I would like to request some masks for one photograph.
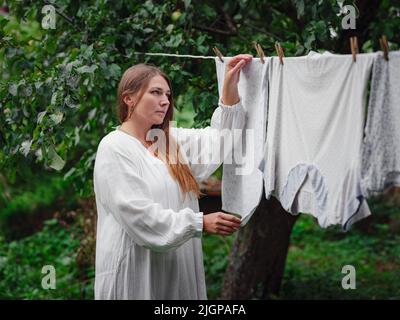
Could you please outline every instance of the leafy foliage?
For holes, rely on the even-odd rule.
[[[215,45],[227,55],[253,51],[251,41],[257,41],[262,44],[267,54],[272,54],[275,41],[282,42],[288,56],[304,54],[311,50],[324,49],[348,53],[347,30],[341,30],[341,7],[352,2],[331,0],[325,1],[290,0],[280,1],[252,1],[242,0],[233,2],[211,1],[154,1],[136,2],[120,0],[112,1],[81,2],[62,0],[53,5],[57,8],[56,29],[42,29],[41,24],[43,18],[41,1],[8,1],[10,16],[0,16],[0,67],[2,75],[0,85],[0,166],[11,182],[18,174],[18,166],[24,158],[31,162],[43,163],[45,170],[59,170],[74,185],[81,195],[91,194],[93,161],[99,140],[116,125],[115,108],[116,87],[123,70],[132,65],[141,62],[153,63],[162,68],[171,77],[178,110],[186,109],[194,111],[194,121],[184,123],[199,126],[207,125],[217,100],[217,93],[214,62],[201,60],[143,56],[135,52],[161,52],[203,55],[212,55],[211,47]],[[398,48],[400,27],[399,8],[390,1],[357,1],[361,27],[354,31],[360,38],[365,50],[379,49],[378,36],[384,32],[392,41],[391,48]]]
[[[47,176],[33,182],[28,190],[19,190],[20,194],[14,194],[11,200],[4,202],[4,207],[0,207],[0,229],[7,240],[20,238],[29,234],[39,229],[43,221],[48,218],[57,210],[72,208],[75,207],[76,197],[62,177],[56,176]]]
[[[86,271],[90,277],[88,281],[84,282],[80,280],[80,273],[76,259],[77,254],[80,242],[78,229],[73,227],[69,228],[62,227],[56,219],[47,220],[43,230],[33,235],[22,240],[6,243],[3,238],[0,238],[0,276],[2,280],[0,283],[0,299],[64,299],[93,298],[93,269]],[[42,274],[42,268],[47,265],[51,265],[55,267],[56,273],[56,289],[43,289],[41,283],[45,274]]]

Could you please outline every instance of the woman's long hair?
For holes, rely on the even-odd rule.
[[[169,125],[173,118],[173,109],[174,109],[171,83],[167,75],[155,66],[144,64],[138,64],[127,69],[124,73],[120,81],[118,88],[118,117],[121,123],[127,121],[131,116],[134,108],[129,109],[123,99],[128,94],[133,94],[137,96],[136,104],[140,101],[150,82],[153,77],[158,75],[163,77],[168,84],[171,91],[169,98],[169,107],[161,125],[153,125],[152,129],[163,129],[166,146],[155,150],[157,156],[164,160],[167,164],[168,169],[171,175],[178,183],[183,193],[193,192],[198,198],[200,195],[200,190],[198,184],[193,175],[188,165],[182,162],[179,146],[169,133]],[[173,150],[172,154],[169,153]]]

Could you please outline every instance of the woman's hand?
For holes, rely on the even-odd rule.
[[[229,235],[236,231],[240,228],[241,220],[233,215],[228,214],[221,212],[215,212],[203,216],[203,230],[208,233],[213,234],[225,235]]]
[[[222,102],[227,105],[232,105],[239,102],[238,85],[240,74],[240,70],[251,61],[253,57],[248,54],[242,54],[233,57],[226,66],[225,70],[225,74],[223,87],[222,92]]]

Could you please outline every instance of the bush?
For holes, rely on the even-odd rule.
[[[13,197],[8,201],[4,200],[5,205],[2,209],[0,206],[0,229],[7,240],[20,238],[40,229],[44,220],[50,218],[53,212],[60,209],[64,209],[73,208],[76,201],[76,197],[71,191],[68,183],[64,181],[61,176],[44,176],[36,177],[37,180],[31,181],[29,186],[19,187],[19,194]]]
[[[81,231],[75,226],[62,226],[56,219],[52,219],[45,222],[43,230],[31,236],[21,240],[8,243],[4,242],[4,238],[0,238],[0,279],[0,299],[93,299],[93,267],[85,271],[89,278],[84,282],[80,281],[80,272],[76,259],[80,244],[80,235]],[[46,265],[54,265],[56,272],[56,290],[46,290],[41,287],[42,278],[46,275],[41,273],[42,267]]]
[[[291,240],[282,287],[281,298],[286,299],[400,299],[400,285],[398,281],[398,276],[400,268],[400,257],[399,253],[400,237],[397,233],[389,233],[387,224],[373,224],[373,232],[366,233],[356,228],[347,233],[340,232],[335,228],[324,230],[320,228],[314,218],[307,215],[302,215],[294,226]],[[343,290],[341,283],[346,274],[342,273],[342,268],[345,264],[355,266],[356,274],[356,290]]]

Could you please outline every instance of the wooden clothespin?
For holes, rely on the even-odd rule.
[[[389,59],[389,49],[388,42],[386,36],[383,35],[379,40],[380,44],[381,47],[384,54],[384,57],[387,62]]]
[[[213,47],[213,50],[214,52],[219,58],[222,63],[224,62],[222,54],[217,47]]]
[[[354,37],[350,37],[350,45],[353,58],[353,61],[356,62],[356,56],[359,52],[358,41],[358,39],[355,35]]]
[[[257,53],[260,57],[261,62],[264,64],[265,61],[264,60],[265,55],[263,50],[261,46],[257,42],[253,41],[253,44],[257,52]]]
[[[283,66],[284,63],[283,62],[284,52],[282,47],[280,43],[278,42],[275,43],[275,48],[278,56],[280,60],[280,62]]]

